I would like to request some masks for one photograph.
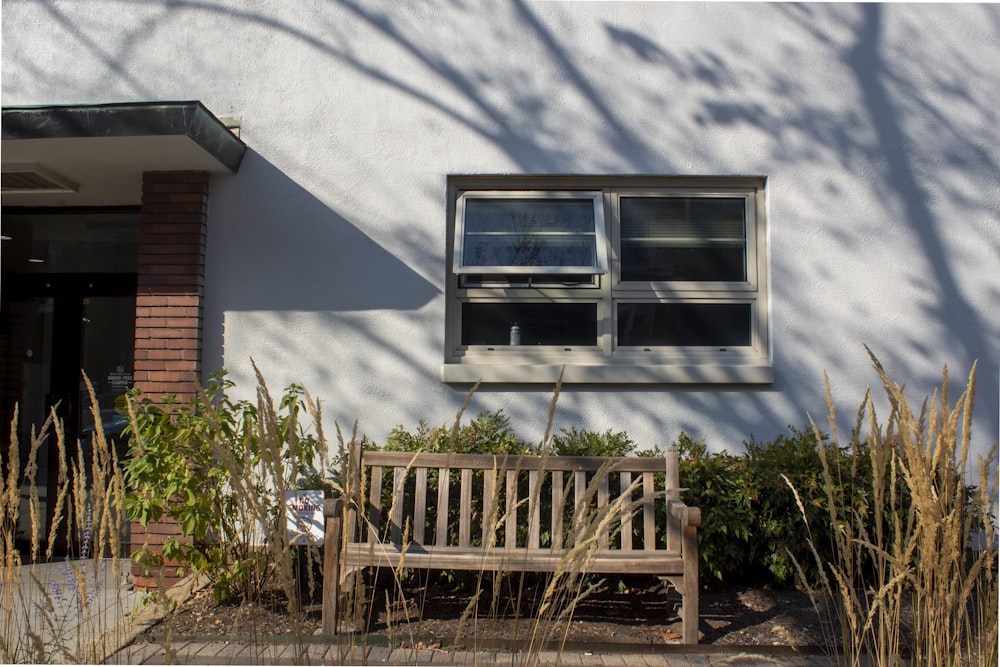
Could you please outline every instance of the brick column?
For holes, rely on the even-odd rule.
[[[140,222],[136,317],[134,386],[154,402],[166,395],[175,395],[183,403],[197,391],[201,365],[206,225],[209,184],[207,172],[146,172],[143,176],[143,189]],[[134,522],[131,527],[132,552],[146,544],[156,550],[168,535],[179,535],[178,526],[170,521],[144,527]],[[157,588],[157,579],[133,563],[133,582],[136,587]],[[177,582],[176,563],[167,563],[161,574],[167,587]]]

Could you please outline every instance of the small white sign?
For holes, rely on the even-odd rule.
[[[324,540],[324,528],[323,505],[325,496],[323,490],[301,490],[297,491],[286,491],[286,511],[288,527],[288,538],[291,545],[301,546],[310,545],[322,545]]]

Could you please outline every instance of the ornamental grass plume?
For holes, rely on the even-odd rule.
[[[865,393],[849,442],[839,442],[835,422],[836,413],[827,381],[831,447],[848,450],[850,470],[842,467],[843,456],[831,464],[818,429],[813,423],[823,467],[829,519],[833,529],[835,558],[819,564],[828,596],[811,591],[828,618],[831,638],[839,639],[839,658],[843,665],[896,665],[904,656],[914,664],[934,666],[968,665],[997,666],[998,614],[996,497],[998,481],[996,442],[978,459],[972,484],[970,459],[976,370],[973,365],[966,386],[954,403],[949,403],[949,377],[945,367],[940,388],[915,411],[900,385],[891,381],[882,365],[868,350],[891,408],[885,425],[877,420],[871,391]],[[843,480],[850,478],[866,456],[873,470],[870,487],[838,495]],[[867,506],[874,517],[862,517],[857,508]],[[869,502],[856,502],[855,494],[865,494]]]

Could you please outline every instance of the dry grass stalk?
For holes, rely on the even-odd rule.
[[[871,356],[889,402],[891,412],[884,427],[878,422],[871,393],[866,391],[849,443],[842,445],[836,433],[835,412],[828,382],[826,386],[832,449],[846,447],[852,454],[850,471],[831,463],[818,428],[813,424],[822,464],[836,557],[833,562],[819,565],[830,597],[825,598],[838,625],[832,636],[840,638],[841,660],[852,667],[863,664],[894,665],[904,656],[921,665],[997,665],[997,606],[995,493],[997,488],[997,443],[978,462],[977,485],[966,484],[971,446],[971,420],[975,389],[975,365],[960,396],[950,404],[947,368],[940,388],[914,412],[901,386],[891,381],[879,361]],[[871,517],[861,517],[855,497],[839,497],[836,490],[845,488],[847,474],[852,481],[865,451],[872,470],[870,489],[852,489],[869,495]],[[981,550],[969,547],[980,536]],[[862,439],[862,426],[867,424],[867,435]],[[874,526],[874,535],[864,526]]]

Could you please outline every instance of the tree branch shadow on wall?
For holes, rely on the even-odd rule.
[[[668,23],[626,27],[607,21],[603,30],[627,67],[640,63],[663,68],[656,86],[626,78],[617,89],[600,79],[600,66],[563,45],[571,41],[556,26],[562,7],[547,6],[544,16],[532,3],[514,2],[488,18],[523,42],[497,45],[545,59],[521,78],[546,70],[560,73],[582,105],[574,117],[591,123],[581,135],[597,141],[606,158],[588,164],[576,158],[570,129],[552,126],[544,114],[560,103],[537,93],[532,79],[496,78],[499,69],[468,59],[464,49],[430,40],[401,13],[350,1],[330,6],[331,25],[348,16],[410,57],[405,65],[374,59],[329,37],[328,25],[301,27],[247,6],[225,6],[197,0],[170,0],[164,11],[188,10],[226,16],[274,30],[310,46],[335,67],[347,69],[454,122],[494,146],[521,173],[556,173],[570,165],[592,173],[685,173],[684,162],[672,159],[671,147],[703,164],[729,164],[725,145],[711,142],[712,131],[743,125],[756,131],[770,154],[762,157],[804,171],[835,160],[841,173],[864,171],[873,176],[872,188],[910,231],[921,256],[906,259],[927,265],[927,284],[914,285],[914,293],[930,291],[931,297],[899,308],[919,308],[945,333],[932,336],[902,331],[900,341],[866,341],[867,319],[892,314],[857,312],[851,317],[829,318],[824,304],[801,300],[800,292],[809,285],[788,257],[772,256],[773,304],[799,303],[795,319],[823,323],[839,339],[857,339],[858,365],[865,363],[860,344],[871,342],[886,363],[906,370],[910,359],[940,357],[947,351],[927,347],[946,338],[966,367],[979,357],[981,377],[997,376],[996,341],[988,317],[973,304],[944,245],[948,221],[938,218],[933,199],[949,199],[995,222],[997,205],[975,200],[943,176],[931,176],[914,165],[911,148],[928,137],[914,135],[901,121],[901,112],[920,114],[950,139],[940,150],[947,163],[985,173],[998,173],[995,154],[983,138],[969,137],[959,112],[927,97],[892,68],[883,51],[885,14],[903,10],[878,6],[761,5],[756,11],[773,13],[775,30],[787,30],[786,48],[828,52],[831,67],[845,67],[860,92],[861,108],[847,108],[819,100],[792,74],[788,58],[759,58],[750,81],[742,62],[753,43],[734,38],[683,49],[669,44]],[[258,174],[271,178],[303,214],[286,221],[261,192],[246,195],[299,235],[300,244],[276,237],[270,258],[253,249],[233,270],[234,285],[224,288],[225,308],[252,309],[256,306],[336,312],[385,305],[404,309],[436,298],[438,290],[328,207],[262,157]],[[821,399],[820,378],[803,378],[796,369],[835,368],[844,360],[813,337],[816,329],[787,321],[791,314],[776,308],[771,317],[775,329],[788,332],[774,348],[778,382],[768,388],[738,388],[722,393],[711,387],[650,387],[608,398],[625,406],[635,395],[651,391],[668,393],[671,402],[709,418],[724,417],[746,433],[768,411],[801,417]],[[953,78],[936,82],[937,90],[985,117],[993,111],[977,105],[961,70],[1000,85],[982,63],[955,63]],[[845,254],[862,243],[855,224],[843,228],[833,210],[843,193],[831,182],[827,185],[831,214],[821,232]],[[620,104],[631,99],[662,110],[661,137],[655,144],[633,117],[619,113]],[[323,265],[323,256],[336,253],[337,238],[352,240],[373,252],[377,261],[370,267],[356,256]],[[693,88],[697,103],[680,119],[670,105],[670,87]],[[80,40],[107,62],[125,61],[76,28]],[[372,281],[364,291],[323,289],[348,283],[365,275]],[[833,283],[838,276],[816,260],[812,280]],[[408,271],[418,277],[411,295],[394,293]],[[470,8],[455,3],[444,16],[467,21]],[[994,32],[1000,30],[997,8],[980,9]],[[697,428],[661,415],[652,418],[665,427]],[[115,74],[137,86],[142,84],[127,68]],[[985,402],[996,404],[997,388],[985,386]],[[436,346],[438,338],[429,334],[417,343]],[[75,29],[72,20],[60,14],[60,24]],[[296,276],[272,276],[293,266]],[[142,42],[135,35],[125,43],[132,49]],[[511,93],[502,99],[492,94],[498,87]],[[242,292],[248,285],[261,288],[258,295]],[[395,280],[380,280],[379,265]],[[740,415],[732,416],[732,399],[738,400]],[[281,230],[258,229],[265,239]],[[942,70],[942,63],[928,63],[928,69]],[[461,40],[460,25],[451,32]]]

